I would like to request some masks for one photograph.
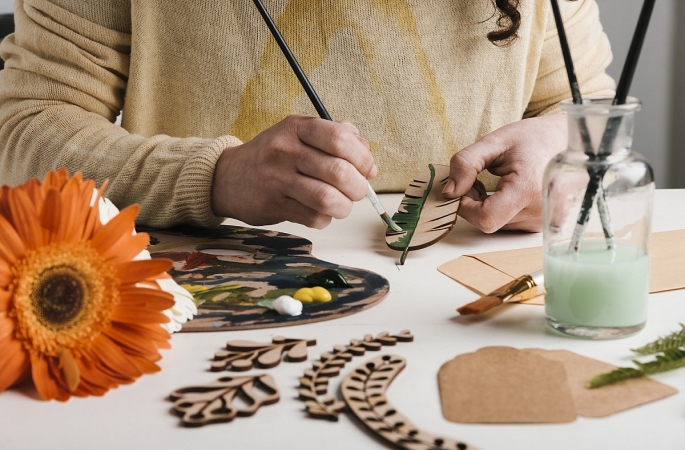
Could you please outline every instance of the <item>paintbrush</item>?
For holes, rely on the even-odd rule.
[[[625,104],[630,86],[635,72],[648,27],[655,4],[655,0],[645,0],[642,7],[638,21],[630,46],[628,54],[621,73],[615,96],[612,103],[616,105]],[[595,200],[600,201],[604,199],[604,193],[602,187],[602,181],[604,174],[597,171],[591,175],[590,181],[583,200],[570,246],[573,251],[578,251],[583,236],[590,216],[590,210]],[[599,156],[604,157],[609,154],[622,120],[622,116],[610,117],[600,144]],[[603,204],[598,203],[601,218]],[[603,228],[606,223],[602,222]]]
[[[320,117],[327,120],[332,120],[329,114],[294,56],[268,12],[260,0],[253,0],[273,36],[302,86]],[[399,232],[403,231],[401,227],[395,223],[386,211],[377,196],[372,186],[368,182],[368,191],[367,196],[378,213],[387,226],[394,231]]]
[[[505,303],[509,303],[531,299],[537,295],[539,291],[538,286],[541,286],[543,282],[543,271],[541,270],[530,274],[519,277],[475,301],[461,307],[456,310],[462,315],[471,315],[480,314]]]
[[[609,213],[601,183],[603,174],[599,174],[593,169],[589,169],[590,181],[585,197],[581,206],[581,210],[570,246],[572,251],[579,251],[580,241],[584,232],[585,225],[589,219],[590,211],[596,200],[600,218],[608,249],[613,249],[613,233]],[[551,0],[551,4],[560,44],[574,104],[583,104],[583,100],[581,95],[567,38],[563,21],[557,0]],[[591,161],[597,159],[593,148],[585,117],[580,117],[579,124],[581,138],[585,153]],[[596,184],[599,179],[599,185]]]

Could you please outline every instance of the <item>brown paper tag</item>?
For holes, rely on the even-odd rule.
[[[461,423],[558,423],[574,421],[577,415],[588,417],[603,417],[676,394],[677,390],[647,377],[631,379],[595,389],[585,388],[586,384],[593,376],[613,370],[615,366],[565,350],[519,349],[507,347],[484,347],[473,353],[460,355],[444,364],[439,371],[438,378],[443,416],[448,420]]]
[[[569,386],[572,394],[578,415],[586,417],[603,417],[675,394],[678,390],[647,377],[631,379],[594,389],[589,389],[585,387],[588,381],[596,375],[614,370],[615,366],[564,350],[525,349],[523,351],[563,363],[565,368]]]
[[[438,375],[443,416],[450,421],[464,423],[552,423],[571,422],[577,418],[563,363],[539,356],[531,352],[524,352],[510,347],[485,347],[473,353],[460,355],[442,366]]]

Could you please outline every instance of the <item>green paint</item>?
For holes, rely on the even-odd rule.
[[[544,255],[545,299],[545,314],[553,320],[560,323],[592,327],[627,327],[639,325],[646,321],[649,280],[649,257],[640,248],[620,243],[612,250],[608,250],[604,241],[585,242],[580,252],[568,252],[566,245],[563,252],[558,252],[559,248],[552,248]]]
[[[333,269],[325,269],[325,270],[307,275],[308,276],[297,276],[296,278],[307,281],[307,287],[323,287],[327,289],[335,287],[351,287],[347,281],[341,273]]]
[[[399,211],[393,215],[392,220],[401,226],[405,234],[399,239],[391,244],[390,247],[396,250],[402,250],[403,252],[400,258],[400,264],[404,264],[409,248],[410,244],[420,220],[421,213],[428,197],[431,191],[435,175],[435,169],[433,165],[429,163],[430,178],[421,198],[409,198],[405,196],[402,202],[405,211]]]

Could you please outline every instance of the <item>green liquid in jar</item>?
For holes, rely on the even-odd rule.
[[[568,247],[563,248],[551,248],[544,256],[545,311],[547,316],[556,322],[591,327],[627,327],[642,324],[646,321],[649,283],[649,257],[643,250],[630,245],[617,243],[614,249],[608,250],[604,241],[585,241],[578,252],[568,251]]]

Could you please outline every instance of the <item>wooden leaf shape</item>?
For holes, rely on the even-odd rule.
[[[386,233],[386,243],[392,249],[403,252],[400,258],[400,263],[404,264],[408,251],[428,247],[443,238],[453,227],[457,219],[457,212],[461,199],[445,199],[442,194],[442,190],[449,177],[449,166],[429,164],[428,170],[422,173],[411,182],[405,191],[405,194],[398,211],[392,218],[404,231],[398,232],[388,229]]]
[[[281,357],[284,347],[281,345],[276,345],[271,349],[263,353],[258,357],[257,362],[261,367],[267,368],[271,368],[276,366],[280,363]]]
[[[240,352],[244,352],[263,349],[266,348],[270,348],[273,346],[269,343],[262,343],[244,340],[234,340],[226,342],[226,349]]]
[[[226,349],[215,353],[210,369],[214,371],[228,370],[237,371],[246,371],[252,369],[255,364],[261,368],[271,368],[279,365],[284,353],[286,361],[293,362],[300,362],[307,359],[307,347],[316,344],[316,340],[287,338],[281,336],[277,336],[272,339],[272,343],[261,343],[250,341],[241,340],[227,341]]]
[[[364,355],[367,350],[374,351],[379,350],[384,345],[394,345],[398,342],[410,342],[414,339],[409,330],[403,330],[396,335],[391,335],[386,332],[381,332],[375,337],[369,334],[364,336],[362,340],[352,339],[347,347],[336,345],[333,352],[324,352],[318,361],[314,361],[311,369],[306,369],[304,377],[300,377],[299,398],[305,401],[306,410],[310,417],[326,419],[337,422],[339,413],[344,407],[344,403],[337,401],[331,396],[326,396],[329,384],[329,379],[339,375],[341,370],[347,362],[354,356]]]
[[[181,417],[183,425],[195,427],[213,423],[232,421],[236,416],[251,416],[262,406],[276,403],[280,398],[278,390],[273,379],[270,375],[263,374],[254,376],[223,377],[209,384],[201,386],[192,386],[179,389],[170,394],[170,400],[174,402],[173,410]],[[248,406],[243,408],[233,406],[233,401],[237,396]]]
[[[286,356],[287,360],[293,362],[299,362],[307,360],[307,346],[313,345],[317,342],[314,340],[304,341],[306,340],[300,340],[294,344],[287,353]]]
[[[394,355],[380,355],[366,362],[345,377],[341,385],[341,392],[347,406],[358,419],[379,436],[397,447],[409,450],[431,450],[438,449],[473,450],[477,449],[462,442],[435,436],[419,430],[413,425],[388,402],[385,393],[390,384],[401,370],[406,366],[406,362],[402,357]]]

